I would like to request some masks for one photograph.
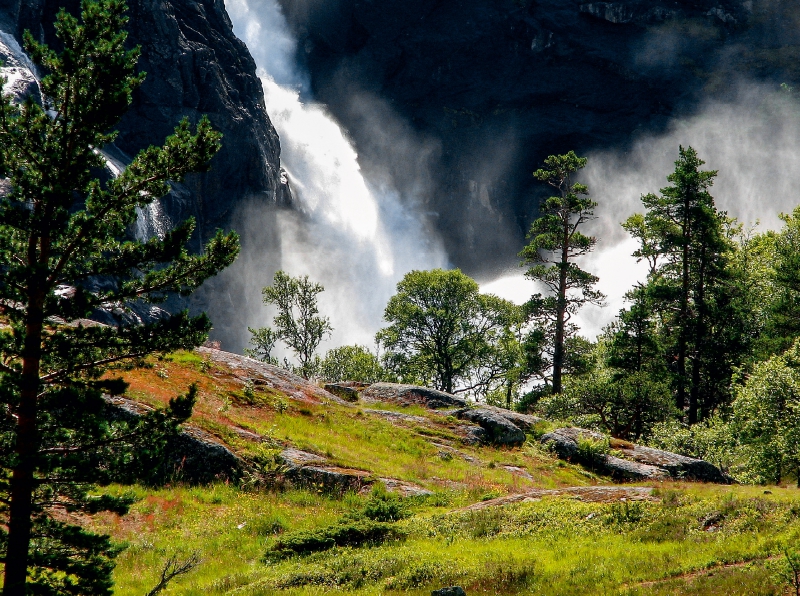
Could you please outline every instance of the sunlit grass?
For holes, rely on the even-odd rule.
[[[171,553],[199,551],[204,561],[197,570],[176,582],[171,594],[223,594],[236,587],[241,594],[317,594],[332,590],[346,594],[408,593],[429,594],[431,589],[451,584],[463,585],[469,594],[599,595],[604,594],[780,594],[774,579],[763,563],[800,539],[800,513],[797,490],[773,489],[773,495],[757,495],[750,489],[693,486],[671,491],[662,503],[643,503],[627,510],[616,504],[585,503],[569,498],[546,498],[541,501],[473,512],[448,513],[462,497],[443,495],[410,503],[414,516],[399,523],[411,533],[407,541],[376,547],[342,548],[272,564],[262,563],[262,557],[279,532],[322,527],[357,509],[363,497],[348,495],[337,499],[305,491],[277,493],[247,493],[222,485],[207,488],[135,489],[140,499],[127,519],[109,516],[95,518],[96,529],[104,529],[129,545],[119,558],[116,576],[118,595],[142,594],[153,585],[160,565]],[[717,528],[709,532],[702,520],[717,511],[725,515]]]
[[[366,497],[352,494],[334,497],[307,490],[247,492],[232,486],[145,488],[112,487],[115,492],[133,491],[138,498],[129,516],[99,515],[86,522],[128,546],[118,557],[116,594],[140,596],[155,585],[160,568],[170,556],[198,552],[204,561],[196,570],[176,580],[165,594],[196,595],[245,594],[429,594],[432,589],[451,584],[463,585],[469,594],[605,595],[682,594],[781,595],[770,566],[785,546],[800,543],[800,491],[793,489],[664,482],[657,487],[659,502],[627,505],[587,503],[564,497],[473,512],[458,511],[464,505],[529,488],[553,488],[608,482],[577,467],[555,459],[534,440],[521,448],[501,449],[464,445],[459,436],[461,422],[416,406],[360,403],[349,406],[298,401],[262,387],[247,387],[233,372],[194,353],[179,353],[123,375],[131,382],[129,395],[152,405],[162,404],[196,381],[201,391],[192,421],[246,456],[261,448],[230,431],[235,425],[270,438],[271,449],[283,444],[318,453],[339,466],[370,471],[371,476],[402,479],[436,491],[433,496],[408,500],[411,517],[397,523],[408,532],[407,540],[372,547],[340,548],[267,564],[262,557],[283,533],[324,528],[359,508]],[[363,410],[384,409],[424,417],[426,422],[392,420]],[[548,430],[544,423],[533,434]]]

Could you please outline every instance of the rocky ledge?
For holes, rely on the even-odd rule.
[[[608,439],[605,435],[589,430],[572,427],[568,427],[552,431],[542,436],[540,440],[562,459],[579,463],[596,471],[621,480],[648,480],[681,479],[728,484],[732,480],[715,466],[706,461],[652,448],[621,442],[616,446],[619,456],[580,448],[581,441],[591,441],[599,445],[605,443]]]
[[[180,433],[169,440],[166,446],[165,456],[154,476],[163,481],[181,481],[193,484],[204,484],[219,480],[228,481],[238,481],[250,467],[247,463],[212,435],[201,429],[185,424]],[[120,396],[105,396],[109,419],[134,420],[152,410],[150,407]]]
[[[448,393],[429,388],[414,385],[390,383],[374,383],[361,392],[361,399],[365,401],[377,401],[392,402],[404,405],[418,405],[432,409],[438,409],[455,407],[465,408],[468,404],[465,400]]]
[[[285,467],[285,477],[291,483],[299,486],[314,487],[327,493],[336,494],[342,494],[348,491],[358,492],[368,488],[377,481],[381,481],[390,492],[395,492],[403,496],[416,496],[429,495],[433,493],[415,484],[391,478],[377,478],[369,472],[362,470],[339,467],[332,463],[322,456],[292,448],[288,448],[283,450],[278,457]]]

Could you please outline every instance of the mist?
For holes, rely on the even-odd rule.
[[[234,226],[242,235],[242,253],[236,264],[222,275],[217,285],[224,288],[231,307],[236,309],[242,328],[224,330],[224,348],[237,351],[245,347],[250,336],[246,328],[269,325],[274,313],[260,303],[261,287],[270,284],[275,270],[282,269],[292,276],[306,275],[326,288],[319,301],[321,312],[330,318],[335,332],[320,348],[325,349],[338,345],[356,343],[372,345],[374,334],[381,324],[383,310],[402,275],[411,270],[448,266],[447,258],[436,235],[431,231],[411,183],[404,181],[402,192],[388,171],[369,177],[363,172],[357,154],[347,134],[321,105],[312,102],[307,75],[295,65],[296,44],[276,1],[228,0],[226,4],[236,35],[246,43],[257,64],[265,96],[266,110],[281,139],[282,163],[292,190],[292,205],[283,206],[254,201],[244,203],[233,216]],[[376,138],[389,133],[380,129],[383,120],[374,120]],[[402,134],[394,127],[390,133],[401,143]],[[424,187],[421,174],[417,188]]]
[[[800,202],[800,103],[790,93],[755,84],[740,84],[727,101],[706,101],[690,116],[673,120],[662,134],[642,134],[624,151],[609,150],[589,152],[587,165],[579,179],[588,185],[591,195],[598,203],[595,213],[598,218],[587,226],[587,231],[599,239],[594,252],[582,259],[580,266],[600,277],[598,289],[607,295],[606,307],[586,306],[576,318],[583,335],[592,339],[613,320],[625,305],[624,295],[637,281],[644,281],[647,271],[645,263],[637,263],[631,254],[638,246],[619,224],[631,214],[642,211],[641,196],[669,185],[665,177],[673,171],[680,146],[693,146],[705,163],[704,169],[717,170],[718,174],[711,192],[719,208],[749,227],[759,224],[759,231],[780,228],[779,212],[791,212]],[[520,303],[539,289],[534,282],[524,279],[520,271],[508,271],[498,279],[483,285],[484,289]]]

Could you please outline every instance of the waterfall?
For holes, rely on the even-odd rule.
[[[278,211],[275,229],[280,238],[271,244],[280,248],[246,258],[250,269],[282,269],[292,275],[307,274],[327,289],[320,299],[321,310],[330,317],[335,329],[331,344],[370,343],[380,323],[384,306],[394,292],[397,281],[409,270],[446,266],[447,260],[435,235],[429,231],[418,209],[384,180],[379,183],[369,180],[360,169],[357,152],[345,133],[323,106],[307,100],[310,95],[307,75],[296,68],[294,55],[296,44],[276,0],[226,0],[226,7],[233,23],[234,31],[247,45],[257,64],[264,92],[267,112],[280,137],[282,152],[282,165],[288,174],[294,197],[294,209]],[[251,324],[268,324],[267,314]]]

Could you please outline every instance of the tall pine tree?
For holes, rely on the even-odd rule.
[[[162,147],[152,147],[140,153],[117,178],[104,183],[96,176],[105,163],[99,149],[116,138],[112,128],[126,110],[143,77],[134,73],[138,50],[125,50],[125,6],[122,0],[83,0],[80,20],[61,10],[54,25],[63,49],[57,53],[25,34],[25,48],[41,70],[42,105],[29,98],[17,105],[8,95],[0,97],[0,176],[6,179],[6,192],[0,199],[0,305],[4,319],[0,331],[0,495],[7,531],[2,532],[5,596],[32,594],[110,594],[113,548],[107,537],[97,536],[51,517],[54,508],[91,512],[106,509],[125,511],[124,500],[89,495],[93,483],[105,484],[122,468],[130,469],[132,448],[147,451],[158,447],[150,442],[190,416],[194,391],[136,423],[109,422],[101,393],[124,390],[123,382],[103,380],[108,367],[153,353],[198,346],[211,326],[206,316],[192,317],[182,313],[146,324],[90,325],[80,322],[97,308],[123,307],[133,301],[158,302],[171,293],[187,294],[234,259],[239,249],[236,235],[218,233],[206,246],[201,256],[189,256],[185,247],[195,224],[190,220],[160,238],[134,242],[125,236],[141,209],[168,192],[168,181],[179,181],[188,173],[206,170],[221,141],[204,118],[193,131],[184,120]]]
[[[647,259],[651,266],[646,287],[642,290],[661,318],[661,329],[668,352],[667,357],[674,381],[676,405],[680,410],[687,410],[689,423],[695,423],[719,402],[709,381],[719,375],[729,378],[730,368],[726,358],[733,347],[722,345],[728,343],[723,327],[732,323],[727,317],[733,314],[733,284],[726,265],[731,244],[726,232],[727,216],[717,210],[709,190],[718,172],[700,170],[703,163],[694,149],[681,147],[674,172],[667,177],[671,185],[662,189],[659,194],[646,194],[641,200],[647,210],[645,214],[632,216],[623,225],[642,245],[633,255],[640,259]]]
[[[548,156],[543,168],[533,172],[535,178],[552,186],[559,193],[542,202],[539,217],[532,223],[528,236],[529,242],[520,253],[524,265],[529,265],[526,277],[544,284],[551,291],[549,296],[534,295],[529,303],[533,313],[544,322],[543,327],[552,351],[552,391],[559,394],[562,390],[562,377],[568,358],[566,347],[577,329],[569,320],[584,304],[602,304],[605,296],[593,288],[599,278],[577,266],[575,259],[589,253],[595,247],[596,239],[583,233],[580,228],[593,219],[596,203],[588,197],[588,187],[573,181],[574,176],[588,162],[571,151],[567,154]]]

